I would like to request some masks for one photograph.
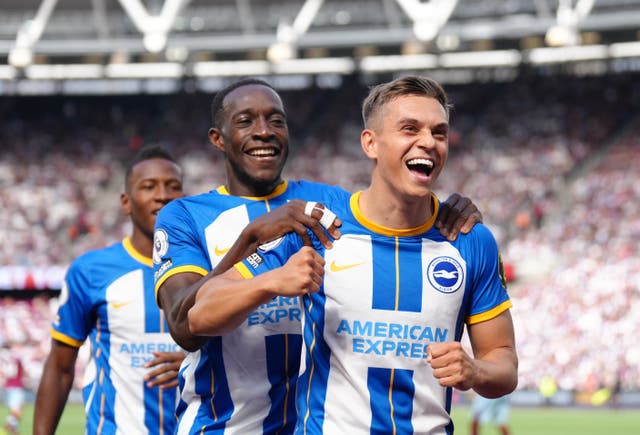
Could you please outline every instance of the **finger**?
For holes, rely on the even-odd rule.
[[[152,387],[158,386],[169,383],[174,382],[177,380],[177,374],[175,371],[173,374],[169,374],[164,376],[157,377],[152,379],[147,382],[147,386]]]
[[[159,388],[164,389],[169,389],[177,387],[179,384],[177,379],[162,385],[159,385]]]
[[[339,238],[341,234],[337,228],[343,224],[338,217],[329,209],[320,203],[315,203],[314,207],[310,212],[309,216],[317,220],[319,227],[315,221],[309,227],[324,246],[329,250],[333,245],[332,241],[327,237],[327,233],[335,239]]]
[[[446,203],[441,203],[434,225],[436,228],[440,229],[442,234],[445,235],[444,232],[446,230],[445,225],[450,213],[451,207],[449,203],[445,202]]]
[[[462,228],[464,223],[466,222],[468,218],[463,217],[465,216],[460,216],[453,224],[448,233],[446,236],[447,240],[452,241],[454,241],[457,237],[461,228]]]
[[[482,222],[482,214],[479,212],[481,211],[477,211],[468,216],[461,228],[460,231],[465,234],[469,233],[475,224],[479,222]]]
[[[144,379],[146,380],[150,380],[158,377],[168,372],[174,371],[176,370],[167,366],[162,366],[149,372],[145,375]]]
[[[304,214],[310,217],[312,217],[313,210],[316,208],[317,202],[312,201],[308,201],[305,205]]]

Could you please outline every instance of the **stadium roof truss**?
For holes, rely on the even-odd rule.
[[[640,57],[640,0],[90,0],[3,0],[0,4],[0,79],[35,78],[183,77],[308,73],[350,73],[356,71],[422,70],[436,68],[495,67],[621,57]]]

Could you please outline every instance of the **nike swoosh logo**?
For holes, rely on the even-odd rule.
[[[335,260],[331,262],[330,266],[330,270],[333,272],[339,272],[345,270],[362,265],[364,262],[355,263],[351,264],[340,265],[336,264]]]
[[[229,252],[231,248],[227,248],[221,249],[217,247],[219,246],[215,246],[214,250],[214,254],[217,256],[222,256]]]
[[[131,303],[133,301],[127,301],[123,302],[115,302],[111,303],[112,308],[117,309],[121,308]]]

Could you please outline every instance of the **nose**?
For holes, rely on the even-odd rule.
[[[253,132],[254,136],[261,138],[269,138],[273,136],[273,132],[268,121],[265,117],[261,116],[256,119],[254,126]]]
[[[155,197],[156,201],[166,204],[167,203],[176,197],[177,196],[173,195],[172,191],[169,187],[162,184],[160,184],[156,189],[156,193]]]
[[[437,142],[431,131],[427,131],[422,135],[421,135],[420,139],[418,142],[418,146],[424,149],[433,149],[435,146]]]

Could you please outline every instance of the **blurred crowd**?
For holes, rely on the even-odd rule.
[[[513,279],[510,285],[520,364],[520,389],[537,389],[541,379],[551,376],[562,390],[582,391],[604,387],[640,391],[640,354],[633,331],[640,331],[640,139],[640,80],[634,75],[581,78],[560,76],[524,77],[513,82],[446,86],[455,107],[451,114],[450,157],[439,183],[439,197],[458,191],[475,201],[499,243]],[[0,107],[0,149],[0,265],[30,268],[65,267],[77,255],[120,239],[128,232],[127,222],[119,211],[119,196],[123,184],[122,164],[141,144],[162,143],[178,157],[186,172],[185,186],[188,193],[204,192],[224,182],[221,156],[207,142],[210,96],[197,94],[166,96],[90,97],[64,98],[60,97],[8,99]],[[290,121],[292,154],[284,175],[338,184],[352,191],[367,185],[370,169],[359,148],[360,119],[359,105],[367,87],[356,78],[346,78],[342,88],[327,90],[282,91]],[[49,324],[55,311],[56,298],[13,299],[0,296],[0,336],[21,343],[28,374],[36,379],[48,349]],[[0,274],[0,288],[11,286]]]

